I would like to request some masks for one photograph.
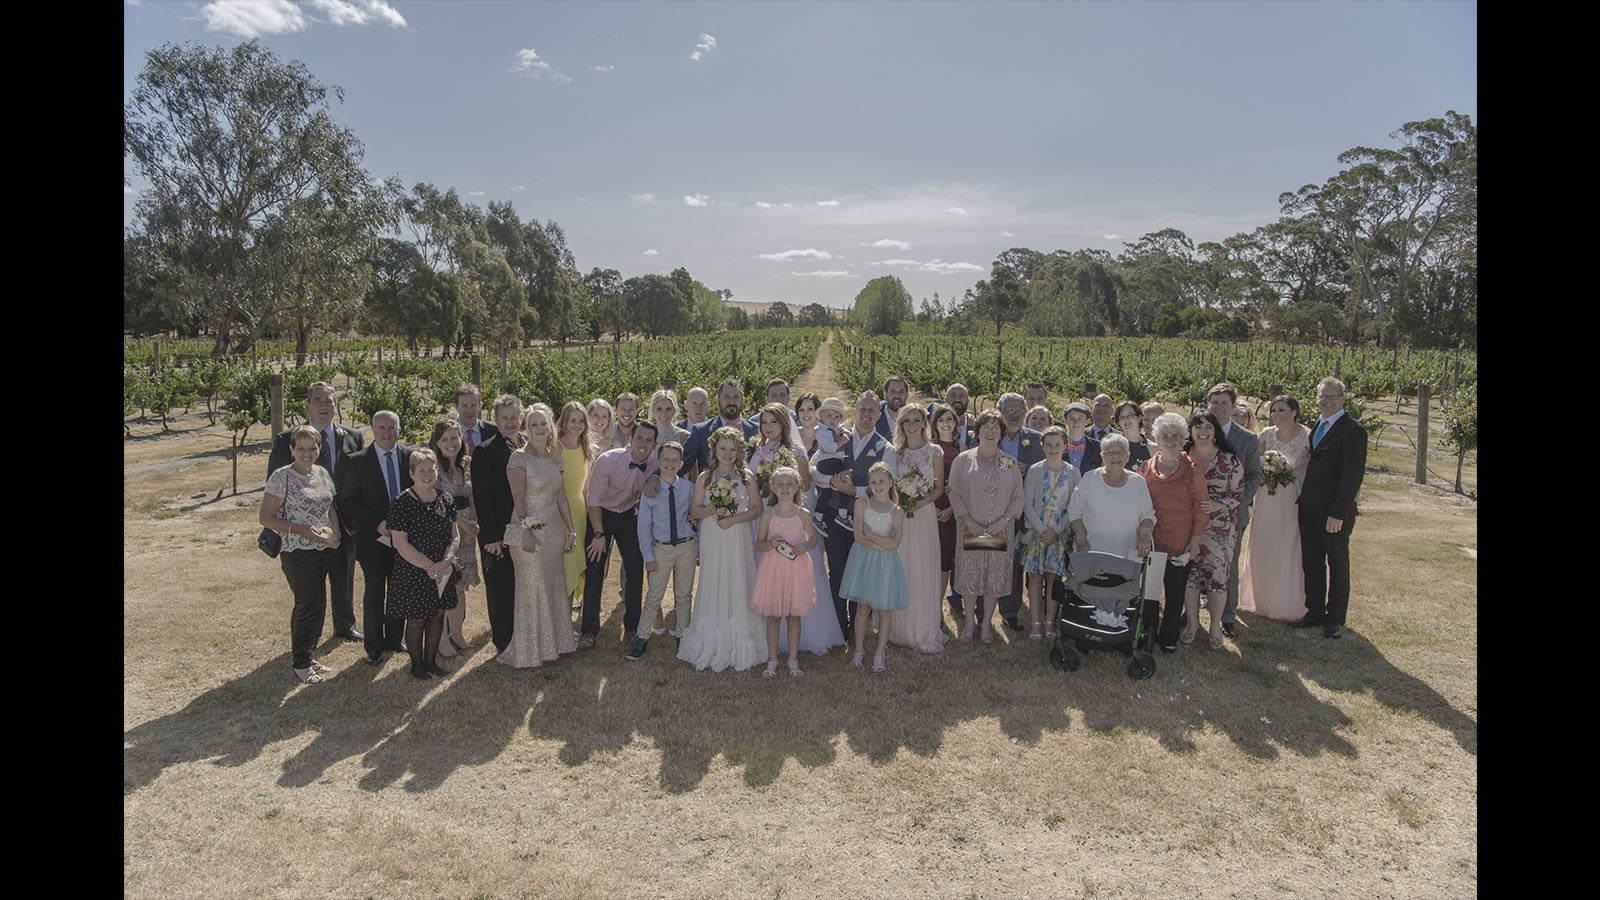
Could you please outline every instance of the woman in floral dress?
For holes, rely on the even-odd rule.
[[[1208,489],[1208,499],[1200,505],[1209,517],[1209,525],[1199,538],[1195,557],[1192,562],[1184,610],[1189,622],[1179,637],[1183,643],[1192,643],[1197,629],[1200,593],[1205,593],[1210,614],[1209,640],[1213,650],[1223,647],[1222,619],[1234,545],[1237,538],[1237,515],[1243,499],[1243,469],[1241,461],[1227,444],[1220,422],[1207,411],[1191,417],[1190,439],[1184,448],[1195,466],[1201,470]]]

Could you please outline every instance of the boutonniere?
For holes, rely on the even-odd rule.
[[[1021,447],[1024,448],[1031,447],[1032,441],[1024,437],[1021,442]]]
[[[866,456],[869,458],[877,457],[877,453],[876,449],[868,449],[866,452]]]
[[[758,439],[756,435],[753,435],[747,439],[747,443],[750,448],[756,448]]]

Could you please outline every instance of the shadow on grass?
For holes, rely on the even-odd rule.
[[[1174,655],[1160,654],[1154,679],[1132,682],[1119,653],[1090,653],[1075,673],[1057,672],[1047,661],[1047,645],[1015,633],[991,646],[951,642],[946,652],[929,655],[891,646],[888,674],[848,668],[842,647],[824,658],[802,653],[803,679],[762,679],[759,667],[745,672],[696,672],[678,660],[672,638],[655,638],[640,662],[624,661],[620,603],[608,615],[597,646],[531,670],[495,664],[484,633],[476,649],[446,664],[456,671],[443,686],[410,678],[403,658],[387,657],[381,668],[352,663],[323,685],[301,688],[294,683],[287,654],[201,696],[183,709],[125,732],[125,792],[147,784],[170,765],[211,758],[219,765],[241,765],[259,756],[267,745],[315,732],[313,740],[283,763],[281,787],[310,785],[341,761],[359,756],[369,770],[358,783],[371,792],[399,783],[409,792],[429,792],[460,769],[494,763],[525,738],[558,744],[555,757],[568,768],[626,751],[637,739],[654,745],[662,755],[655,781],[668,793],[692,792],[715,768],[739,768],[752,788],[775,783],[790,761],[809,769],[833,764],[842,746],[880,766],[894,764],[900,751],[931,759],[951,728],[992,718],[1003,735],[1024,746],[1060,738],[1077,714],[1087,728],[1112,741],[1143,733],[1178,755],[1197,751],[1192,733],[1207,723],[1251,757],[1270,761],[1282,755],[1355,757],[1357,748],[1341,734],[1353,722],[1336,704],[1312,696],[1307,681],[1336,692],[1367,692],[1388,709],[1412,712],[1448,731],[1467,752],[1476,754],[1477,724],[1422,681],[1393,667],[1371,643],[1349,628],[1338,642],[1243,614],[1241,640],[1215,652],[1198,642]]]

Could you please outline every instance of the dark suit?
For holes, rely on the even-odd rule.
[[[1250,521],[1252,500],[1263,479],[1263,466],[1258,436],[1237,424],[1225,423],[1223,436],[1241,462],[1244,472],[1242,501],[1236,520],[1235,541],[1223,615],[1224,624],[1236,622],[1236,608],[1238,602],[1240,563],[1245,530]]]
[[[497,557],[482,549],[485,545],[503,541],[506,528],[515,511],[506,472],[509,455],[515,448],[497,429],[479,448],[473,459],[473,497],[479,523],[478,540],[480,551],[481,572],[492,639],[497,651],[503,651],[509,644],[513,633],[515,598],[515,577],[511,554],[503,552]]]
[[[1342,626],[1346,620],[1350,583],[1349,539],[1357,513],[1356,496],[1363,480],[1366,455],[1366,431],[1346,412],[1326,430],[1321,440],[1313,443],[1310,460],[1298,503],[1308,619]],[[1331,534],[1326,531],[1326,522],[1329,517],[1342,519],[1341,531]]]
[[[880,415],[874,429],[887,440],[892,442],[894,438],[894,433],[897,428],[897,422],[898,414],[892,413],[889,409],[887,401],[880,401]]]
[[[1084,433],[1086,445],[1081,463],[1076,466],[1082,474],[1091,470],[1102,466],[1100,442],[1091,436],[1090,437],[1087,428]],[[1063,459],[1071,463],[1070,451],[1063,450]]]
[[[382,465],[384,453],[374,443],[349,456],[336,475],[337,505],[344,530],[355,538],[355,557],[361,567],[364,581],[363,614],[364,647],[369,656],[398,649],[403,637],[404,619],[386,615],[385,604],[388,580],[396,554],[392,548],[378,542],[377,524],[386,520],[391,501]],[[411,450],[397,443],[393,449],[395,469],[399,490],[403,491],[413,483],[408,469]]]
[[[1013,556],[1013,587],[1011,592],[999,598],[997,604],[1001,617],[1013,617],[1019,615],[1024,587],[1022,567],[1023,541],[1020,536],[1025,533],[1027,526],[1025,516],[1018,516],[1012,550]],[[1016,458],[1024,476],[1030,466],[1043,460],[1041,435],[1039,431],[1024,426],[1019,429],[1020,438]],[[1003,435],[999,452],[1006,453],[1006,442]]]
[[[471,432],[472,441],[469,450],[469,454],[476,452],[477,447],[490,439],[498,433],[497,426],[492,422],[484,420],[480,417],[472,428],[462,427],[462,439],[465,446],[468,442],[468,433]]]
[[[829,522],[824,539],[824,548],[834,607],[841,629],[847,633],[852,631],[857,614],[858,602],[847,601],[840,594],[841,584],[850,553],[855,543],[853,531],[836,522]],[[859,453],[855,453],[855,448],[863,439],[856,435],[838,446],[846,455],[846,460],[854,459],[850,463],[853,484],[859,488],[867,485],[867,473],[873,463],[882,460],[889,445],[875,429],[867,435]],[[853,510],[854,495],[848,498],[846,509]]]
[[[342,541],[339,548],[326,550],[329,567],[327,577],[335,633],[341,635],[348,634],[356,628],[353,606],[355,558],[352,542]],[[338,464],[362,448],[363,440],[359,430],[332,423],[338,442],[332,459],[327,446],[322,447],[317,462],[335,476]],[[275,435],[269,456],[268,474],[293,462],[288,439],[293,429],[287,429]],[[318,641],[321,633],[321,621],[317,624]]]
[[[710,436],[715,430],[728,424],[717,414],[690,430],[689,436],[684,443],[684,470],[688,471],[692,465],[698,465],[700,471],[705,471],[709,465],[711,454],[709,443]],[[755,418],[738,420],[742,433],[746,440],[755,435],[759,429]]]

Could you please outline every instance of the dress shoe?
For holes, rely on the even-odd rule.
[[[1297,629],[1308,628],[1323,624],[1324,617],[1307,614],[1301,618],[1288,623],[1289,627]]]
[[[646,651],[648,643],[648,639],[636,637],[633,641],[629,650],[625,658],[631,661],[636,661],[642,657]]]
[[[1022,631],[1027,629],[1019,620],[1017,616],[1002,617],[1005,624],[1011,631]]]
[[[366,655],[365,660],[366,664],[375,666],[381,663],[383,657],[378,653],[370,653]]]
[[[1224,621],[1221,626],[1222,632],[1227,638],[1236,638],[1236,626],[1234,622]]]
[[[442,677],[450,674],[449,670],[435,663],[426,664],[426,670],[433,675]]]
[[[353,628],[336,636],[346,641],[364,641],[364,634]]]
[[[1330,639],[1339,639],[1343,636],[1341,626],[1335,623],[1329,623],[1324,625],[1324,637]]]
[[[578,647],[582,649],[594,648],[596,640],[596,635],[582,635],[578,641]]]

